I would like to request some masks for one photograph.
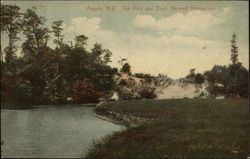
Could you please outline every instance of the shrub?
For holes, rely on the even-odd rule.
[[[126,80],[122,79],[118,84],[120,86],[128,86],[128,82]]]
[[[203,75],[199,73],[197,73],[194,77],[194,82],[200,84],[202,84],[205,80],[205,79]]]
[[[155,93],[154,94],[154,89],[151,87],[143,87],[145,88],[141,88],[139,92],[139,94],[141,98],[152,99],[157,97]]]
[[[119,99],[126,100],[136,99],[140,97],[139,96],[135,90],[134,90],[130,87],[118,87],[117,91],[119,98]]]
[[[121,72],[126,73],[130,73],[131,71],[131,65],[130,67],[129,63],[125,63],[121,69]]]
[[[78,80],[73,84],[72,89],[72,99],[74,102],[81,103],[98,102],[99,98],[100,98],[104,97],[104,93],[99,91],[96,89],[96,85],[91,82],[88,78],[85,78],[81,80]]]

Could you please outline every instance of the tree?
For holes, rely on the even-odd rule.
[[[186,77],[187,81],[193,83],[194,81],[195,73],[195,69],[190,69],[190,71],[188,75]]]
[[[21,23],[20,18],[21,16],[20,9],[18,6],[14,5],[5,5],[1,8],[3,9],[1,17],[1,31],[5,32],[7,35],[9,40],[8,45],[4,50],[6,55],[5,58],[7,64],[9,64],[16,58],[16,54],[15,53],[17,49],[17,46],[14,44],[21,39],[17,36],[18,34],[21,30]]]
[[[239,75],[239,79],[238,92],[241,97],[243,97],[248,98],[249,84],[249,71],[243,67],[242,67],[241,71]]]
[[[91,54],[92,53],[94,59],[92,60],[96,60],[98,61],[103,63],[101,64],[107,65],[110,61],[111,63],[111,58],[112,52],[108,49],[103,49],[101,44],[97,43],[96,42],[91,50]]]
[[[17,73],[19,68],[18,61],[16,54],[17,48],[16,42],[21,39],[18,36],[21,30],[21,23],[20,19],[21,15],[19,6],[13,5],[4,5],[2,6],[1,7],[1,34],[4,33],[7,35],[8,39],[8,46],[4,49],[5,57],[5,61],[3,61],[2,53],[2,47],[1,50],[1,95],[3,95],[3,97],[8,97],[4,99],[7,99],[12,100],[16,100],[17,94],[16,87],[18,82],[18,78]]]
[[[75,37],[75,47],[80,47],[85,48],[85,45],[87,45],[87,39],[89,38],[84,35],[79,35]]]
[[[126,60],[127,62],[127,59],[125,58],[121,58],[120,56],[120,60],[118,62],[121,66],[121,68]]]
[[[60,60],[61,60],[60,54],[56,54],[55,50],[47,48],[43,53],[43,58],[41,59],[41,63],[43,63],[42,70],[42,75],[44,83],[44,89],[42,93],[42,96],[44,100],[52,103],[55,103],[64,101],[66,98],[63,87],[63,82],[62,75],[59,69]]]
[[[23,23],[22,23],[24,31],[24,35],[26,36],[26,40],[23,44],[23,52],[27,54],[29,53],[31,54],[38,55],[47,47],[47,43],[49,39],[49,30],[48,28],[44,26],[46,22],[46,21],[45,17],[39,16],[36,14],[34,6],[32,9],[27,9],[26,13],[24,14]]]
[[[152,99],[157,97],[155,93],[154,94],[155,88],[149,87],[143,87],[139,90],[139,94],[141,98],[150,99]]]
[[[80,47],[76,48],[73,48],[68,50],[68,52],[66,56],[63,60],[63,62],[61,66],[61,73],[63,77],[66,81],[68,84],[69,89],[75,81],[78,80],[82,79],[86,77],[89,77],[91,73],[94,73],[94,68],[92,64],[91,66],[91,61],[94,61],[92,60],[91,59],[90,54],[88,54],[86,50]]]
[[[110,66],[108,64],[111,60],[112,52],[107,49],[103,49],[101,44],[96,43],[90,52],[86,48],[88,36],[82,35],[75,36],[75,47],[72,43],[71,47],[63,42],[62,26],[63,22],[61,21],[55,21],[52,25],[52,31],[50,31],[46,25],[46,21],[45,17],[39,16],[36,12],[36,8],[27,9],[25,13],[18,15],[19,11],[18,7],[13,12],[17,14],[16,22],[8,16],[12,15],[5,10],[4,17],[1,17],[1,31],[3,31],[10,34],[8,50],[12,50],[11,54],[15,52],[18,31],[20,32],[15,26],[8,22],[12,22],[22,26],[23,33],[26,38],[22,45],[22,54],[24,55],[19,58],[8,58],[10,59],[14,59],[14,72],[3,70],[1,76],[1,84],[3,88],[1,92],[7,101],[28,104],[50,104],[64,102],[67,97],[72,96],[75,101],[84,102],[98,101],[99,97],[109,96],[115,88],[115,82],[114,75],[118,73],[117,69]],[[51,33],[53,33],[55,37],[54,42],[57,46],[54,50],[47,45]],[[6,61],[1,61],[1,65],[6,65]],[[22,17],[22,21],[20,23],[17,19]]]
[[[61,73],[67,84],[67,88],[70,88],[75,81],[80,80],[84,78],[88,78],[90,81],[96,85],[96,89],[101,92],[109,94],[114,88],[114,76],[117,72],[117,70],[116,69],[109,66],[108,63],[110,60],[111,52],[107,49],[103,49],[101,44],[96,43],[92,49],[91,48],[91,52],[87,51],[84,47],[76,47],[69,50],[67,54],[63,60],[64,61],[61,67]],[[84,46],[88,43],[84,42]],[[84,39],[82,40],[86,39],[88,38],[82,38]],[[79,38],[75,38],[78,39],[79,41]]]
[[[246,97],[248,93],[247,89],[248,87],[248,70],[244,68],[240,62],[237,62],[239,63],[232,65],[234,64],[230,65],[229,64],[228,71],[230,75],[230,79],[229,77],[226,89],[227,87],[227,94],[230,96],[235,96],[239,95],[243,97]]]
[[[112,61],[111,60],[112,53],[109,49],[105,49],[103,50],[104,54],[103,61],[104,59],[105,64],[107,64]]]
[[[125,73],[129,73],[130,75],[131,71],[131,65],[130,67],[129,63],[125,63],[121,69],[121,72]]]
[[[241,63],[238,62],[237,64],[232,64],[226,67],[226,66],[215,65],[211,70],[204,73],[206,78],[209,83],[209,87],[208,90],[211,94],[223,94],[228,97],[237,96],[246,97],[248,96],[248,92],[247,87],[248,89],[248,70],[243,67]],[[218,86],[218,84],[222,84],[222,86]]]
[[[102,45],[97,43],[95,43],[93,48],[91,50],[94,57],[96,57],[96,58],[101,56],[103,52]]]
[[[32,91],[33,98],[38,102],[44,102],[44,101],[48,102],[48,100],[44,98],[45,89],[49,84],[45,81],[55,78],[51,76],[51,72],[56,70],[55,61],[51,62],[52,58],[54,60],[53,55],[54,57],[55,52],[46,45],[49,39],[49,35],[50,31],[45,25],[46,21],[45,17],[37,15],[35,7],[31,9],[27,9],[24,15],[22,23],[23,27],[23,32],[26,37],[26,41],[22,45],[22,53],[24,54],[23,58],[24,62],[23,71],[22,75],[24,79],[30,81],[33,88]]]
[[[231,59],[232,63],[233,64],[229,65],[230,79],[227,86],[227,93],[231,95],[237,95],[246,96],[247,92],[243,86],[242,88],[242,85],[247,86],[246,82],[248,71],[244,68],[240,62],[238,62],[238,51],[237,40],[236,42],[237,37],[235,33],[233,33],[231,43]],[[242,81],[243,78],[246,81]]]
[[[58,48],[62,45],[63,39],[63,35],[60,33],[63,31],[62,24],[63,26],[63,21],[55,21],[54,23],[53,21],[52,28],[54,35],[56,38],[54,41],[54,42],[57,46]]]
[[[199,73],[197,73],[194,77],[194,82],[200,84],[202,84],[205,80],[205,79],[203,75]]]
[[[102,45],[97,43],[95,43],[93,48],[91,50],[91,58],[90,56],[91,61],[89,61],[89,65],[92,66],[87,70],[91,70],[89,78],[96,84],[96,88],[100,91],[105,93],[108,94],[113,90],[115,86],[114,75],[115,73],[116,75],[117,71],[116,69],[109,66],[108,63],[111,62],[111,57],[112,53],[111,51],[107,49],[103,49]]]
[[[237,37],[235,33],[233,33],[231,43],[231,60],[233,65],[235,65],[238,61],[238,49],[237,42],[236,41]]]
[[[154,76],[150,74],[144,73],[135,73],[135,77],[140,78],[146,79],[150,78],[154,78]]]

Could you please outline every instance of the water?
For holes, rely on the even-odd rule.
[[[94,138],[95,139],[99,139],[108,134],[124,129],[124,127],[95,117],[93,110],[93,107],[79,106],[65,106],[61,107],[40,108],[21,110],[1,110],[1,139],[4,143],[1,147],[3,157],[12,158],[52,158],[56,157],[61,158],[78,158],[83,157],[86,153]]]

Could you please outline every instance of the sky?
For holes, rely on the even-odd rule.
[[[149,73],[155,75],[162,73],[167,75],[172,78],[181,78],[188,74],[190,69],[195,68],[197,72],[203,73],[204,71],[209,70],[215,65],[227,65],[231,63],[230,58],[231,50],[230,41],[234,32],[237,36],[237,42],[239,49],[239,60],[248,70],[249,64],[249,29],[248,20],[249,14],[248,5],[248,1],[173,1],[110,1],[30,1],[4,1],[3,4],[15,4],[21,7],[22,13],[28,8],[35,6],[39,15],[46,17],[48,27],[50,27],[53,21],[63,20],[64,43],[68,43],[73,40],[76,35],[85,34],[88,38],[88,49],[92,48],[94,43],[101,43],[103,47],[112,51],[112,61],[110,65],[119,68],[120,64],[117,62],[122,58],[126,58],[131,66],[132,73]],[[3,34],[2,41],[3,47],[7,45],[8,39]],[[50,44],[53,48],[53,36],[50,41]]]

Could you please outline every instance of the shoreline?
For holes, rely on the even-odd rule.
[[[154,121],[156,119],[148,119],[141,117],[124,114],[122,114],[115,112],[109,111],[105,108],[100,105],[102,104],[98,104],[95,108],[94,110],[95,114],[95,116],[101,119],[112,122],[116,124],[122,125],[128,127],[126,128],[137,127],[146,122]]]
[[[108,121],[118,125],[126,126],[127,127],[125,124],[120,121],[116,120],[112,118],[108,118],[108,117],[102,115],[98,115],[96,112],[95,115],[96,117],[106,121]]]
[[[1,103],[1,110],[21,110],[28,109],[43,108],[61,107],[69,107],[76,106],[80,107],[81,106],[94,107],[99,103],[91,103],[81,104],[77,104],[71,103],[73,104],[67,103],[63,104],[53,104],[37,105],[30,105],[22,106],[24,105],[16,106],[3,106]]]

